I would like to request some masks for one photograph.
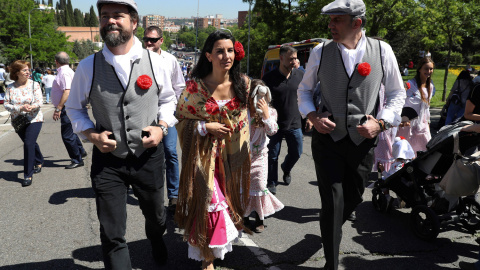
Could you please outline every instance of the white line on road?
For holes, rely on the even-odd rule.
[[[240,239],[245,245],[255,256],[255,257],[265,265],[269,265],[274,263],[273,262],[264,251],[249,238],[247,234],[243,233],[241,238]],[[279,270],[281,269],[275,266],[272,266],[266,269],[271,270]]]

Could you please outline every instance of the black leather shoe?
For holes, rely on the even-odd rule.
[[[69,165],[65,166],[65,169],[72,169],[84,166],[84,162],[83,161],[79,163],[75,163],[73,162]]]
[[[169,198],[168,209],[168,210],[174,212],[176,209],[176,207],[178,199],[176,198],[171,198],[170,200]]]
[[[87,152],[83,152],[85,153],[82,153],[81,157],[82,155],[82,158],[88,157],[86,156],[88,155]]]
[[[35,174],[40,173],[42,169],[42,165],[35,165],[34,168],[33,173]]]
[[[32,183],[32,179],[31,177],[29,178],[25,178],[22,182],[22,187],[26,187],[31,185]]]
[[[274,195],[276,195],[276,185],[275,184],[267,186],[268,190]]]
[[[168,259],[168,253],[167,248],[162,237],[161,241],[151,242],[152,246],[152,255],[155,262],[160,266],[162,266],[166,264]]]
[[[356,221],[357,217],[356,219],[356,215],[355,212],[352,212],[348,218],[346,219],[353,222]]]

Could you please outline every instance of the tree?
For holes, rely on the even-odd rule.
[[[74,25],[78,27],[80,27],[84,26],[84,18],[82,13],[79,9],[75,8],[74,11]]]
[[[136,37],[140,40],[142,40],[144,35],[144,28],[140,26],[137,26],[137,28]]]
[[[75,20],[73,12],[73,8],[72,5],[71,0],[68,0],[67,5],[65,12],[65,25],[68,26],[75,26]]]
[[[11,62],[18,59],[28,60],[30,56],[30,52],[29,45],[31,41],[32,47],[32,54],[34,62],[33,66],[52,64],[55,54],[59,51],[63,51],[70,52],[65,34],[55,30],[56,26],[54,11],[43,11],[35,10],[31,12],[31,40],[29,38],[28,31],[28,15],[29,11],[35,8],[35,3],[30,0],[2,0],[0,3],[0,43],[5,44],[5,47],[1,48],[0,54]]]
[[[53,0],[48,0],[48,6],[54,7],[53,6]]]
[[[89,16],[90,14],[90,22],[88,26],[94,27],[98,27],[99,26],[99,22],[93,6],[93,4],[90,9]]]
[[[84,26],[90,26],[90,15],[89,13],[85,13],[84,18]]]
[[[445,44],[448,50],[448,54],[445,60],[446,64],[444,79],[444,90],[442,94],[442,102],[446,99],[447,88],[448,70],[450,66],[450,57],[454,46],[461,45],[465,36],[472,36],[478,28],[480,10],[476,1],[463,0],[442,0],[440,5],[436,0],[422,0],[421,2],[423,9],[423,23],[422,28],[424,36],[423,41],[427,48],[431,47],[437,44]]]
[[[79,42],[80,41],[75,41],[73,45],[73,49],[72,50],[75,55],[76,55],[78,60],[81,60],[85,58],[94,53],[95,53],[95,48],[93,42],[89,40],[82,40]]]

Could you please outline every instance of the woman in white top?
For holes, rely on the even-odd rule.
[[[430,119],[430,111],[429,113],[430,102],[435,93],[435,88],[432,82],[431,77],[433,73],[434,63],[431,58],[425,57],[420,60],[417,68],[415,77],[409,81],[411,88],[407,90],[407,95],[404,107],[411,107],[417,112],[418,117],[411,121],[407,122],[402,122],[396,136],[404,136],[411,145],[415,152],[420,151],[425,151],[427,142],[431,139],[430,129],[429,125]]]
[[[56,76],[53,75],[51,70],[47,70],[47,75],[43,76],[42,82],[45,86],[46,99],[44,103],[45,104],[51,103],[50,102],[50,95],[53,83],[56,77]]]

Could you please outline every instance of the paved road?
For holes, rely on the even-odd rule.
[[[94,198],[89,179],[92,144],[84,143],[89,154],[85,167],[65,171],[64,166],[69,164],[68,156],[60,137],[60,124],[51,120],[53,110],[46,106],[43,110],[46,119],[38,142],[46,159],[42,173],[35,175],[32,186],[23,189],[20,183],[23,167],[22,143],[9,125],[1,126],[6,120],[5,116],[0,116],[0,195],[2,203],[0,207],[0,269],[102,269],[99,233]],[[354,223],[348,222],[343,227],[343,240],[341,246],[341,269],[458,269],[458,262],[462,260],[473,262],[478,255],[478,246],[474,240],[474,232],[468,231],[459,225],[453,225],[443,230],[434,242],[425,242],[416,238],[409,228],[409,209],[386,214],[377,213],[371,205],[371,192],[367,189],[364,197],[365,201],[357,209],[358,221]],[[296,270],[318,269],[325,265],[318,220],[321,205],[314,175],[309,136],[305,136],[304,153],[292,173],[293,182],[290,186],[279,185],[277,196],[286,205],[285,209],[266,220],[267,227],[264,233],[245,236],[235,245],[232,253],[227,254],[225,260],[215,262],[217,269],[247,269]],[[150,248],[143,229],[143,217],[140,212],[136,198],[131,194],[128,198],[128,228],[126,236],[132,258],[132,264],[135,269],[156,269],[150,255]],[[187,245],[182,241],[180,233],[169,216],[168,228],[165,238],[169,249],[170,261],[164,269],[199,269],[200,263],[187,259]],[[283,160],[286,150],[284,144],[281,155]]]

